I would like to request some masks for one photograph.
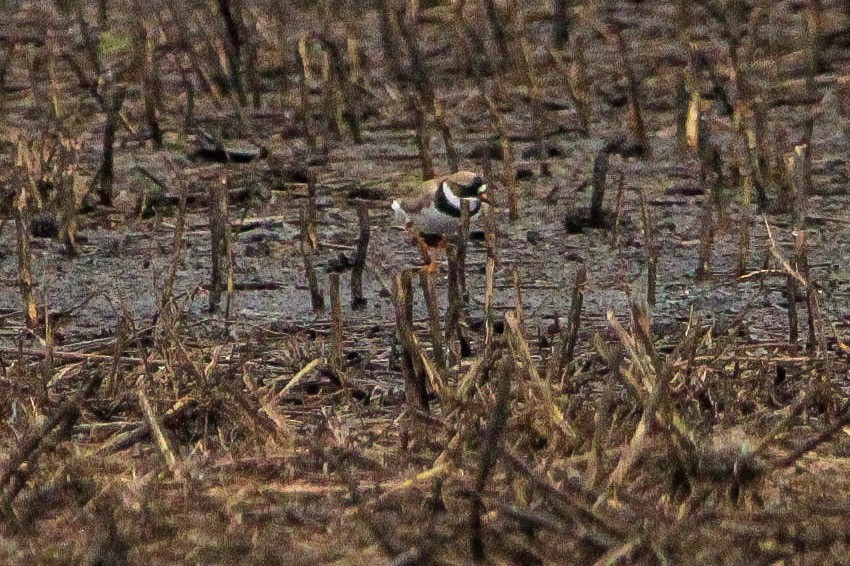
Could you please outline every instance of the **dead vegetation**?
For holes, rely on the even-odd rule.
[[[847,192],[849,5],[837,2],[438,1],[314,2],[99,2],[0,2],[0,105],[4,109],[0,260],[18,302],[0,307],[0,562],[43,564],[648,564],[839,563],[847,560],[850,507],[846,328],[843,205]],[[382,200],[425,176],[474,165],[493,183],[499,203],[482,216],[483,247],[471,245],[467,208],[443,278],[386,261],[403,254]],[[121,257],[134,238],[149,238],[160,251],[151,269],[140,255],[129,277],[154,279],[153,317],[140,316],[133,292],[108,292],[126,281],[105,267],[100,285],[58,291],[81,299],[57,311],[47,262],[91,266],[85,256]],[[285,295],[271,321],[241,307],[239,296],[252,291]],[[275,264],[283,280],[249,281],[241,254]],[[78,323],[98,300],[110,305],[104,333]],[[741,302],[699,301],[700,284],[728,296],[750,292]],[[103,233],[118,235],[105,250],[86,251]],[[577,261],[563,242],[571,238],[588,251]]]

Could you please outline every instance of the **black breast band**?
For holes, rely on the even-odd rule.
[[[442,184],[440,184],[435,193],[434,198],[435,208],[442,213],[455,218],[460,218],[461,214],[460,209],[453,206],[448,200],[442,189]],[[470,202],[470,217],[473,216],[479,212],[482,203],[477,199]]]

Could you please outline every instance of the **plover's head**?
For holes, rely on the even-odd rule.
[[[484,202],[488,202],[487,185],[483,178],[471,172],[458,172],[448,177],[443,181],[444,185],[444,190],[450,187],[452,191],[458,198],[471,199],[477,199]]]

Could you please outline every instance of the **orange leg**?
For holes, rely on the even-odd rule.
[[[431,255],[428,244],[418,231],[411,223],[406,226],[408,232],[416,245],[417,245],[421,258],[424,264],[423,269],[432,274],[438,272],[439,266],[435,259]]]

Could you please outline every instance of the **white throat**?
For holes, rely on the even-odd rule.
[[[441,188],[447,202],[455,209],[459,211],[461,210],[461,198],[459,197],[452,191],[447,182],[443,181],[441,185]],[[468,198],[470,210],[475,211],[477,207],[479,198]]]

